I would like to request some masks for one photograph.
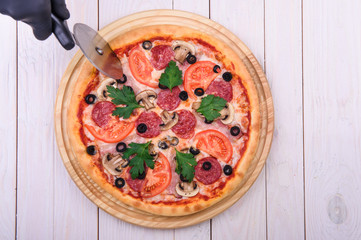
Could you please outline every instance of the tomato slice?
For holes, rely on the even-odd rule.
[[[94,137],[104,142],[109,143],[113,143],[118,142],[122,140],[130,134],[133,130],[135,126],[135,122],[122,121],[115,119],[111,119],[105,127],[101,128],[97,126],[93,126],[85,124],[85,126]]]
[[[142,197],[149,198],[157,195],[164,191],[169,185],[172,177],[170,165],[168,159],[161,153],[159,153],[158,160],[156,161],[154,169],[149,168],[145,178],[145,181],[143,189],[141,192]]]
[[[145,55],[143,51],[141,50],[139,46],[137,46],[130,51],[129,58],[129,64],[131,72],[135,79],[137,81],[143,84],[153,88],[157,88],[158,86],[158,81],[152,78],[152,74],[153,68],[149,60]]]
[[[191,65],[186,71],[184,77],[184,88],[185,90],[192,99],[197,99],[193,91],[197,88],[203,88],[204,92],[206,90],[210,84],[219,74],[214,72],[213,69],[216,64],[210,61],[200,61]]]
[[[226,162],[227,164],[232,157],[233,153],[233,149],[232,145],[229,140],[225,135],[218,131],[214,130],[206,130],[196,134],[194,140],[196,143],[196,147],[200,150],[205,152],[221,161]]]

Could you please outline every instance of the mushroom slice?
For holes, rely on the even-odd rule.
[[[105,100],[111,101],[111,99],[108,95],[107,90],[107,86],[113,86],[115,89],[117,86],[117,81],[111,78],[106,78],[108,79],[103,80],[97,90],[97,95],[98,99],[102,101]]]
[[[149,146],[148,150],[150,155],[154,158],[153,160],[155,161],[158,157],[158,152],[157,152],[154,144],[152,142]]]
[[[195,101],[197,102],[193,102],[192,105],[192,109],[196,110],[200,107],[201,103],[201,101]]]
[[[154,104],[156,97],[157,99],[157,95],[154,91],[150,90],[145,90],[136,95],[136,100],[138,103],[139,104],[145,107],[146,111],[147,110],[154,108],[155,108],[155,104]]]
[[[165,110],[161,112],[161,118],[163,122],[160,126],[160,129],[164,131],[164,130],[168,130],[178,123],[179,118],[177,113],[176,112],[170,113],[167,111]]]
[[[173,42],[172,47],[175,53],[175,57],[174,58],[178,61],[183,64],[188,54],[190,54],[195,55],[196,51],[195,52],[195,47],[191,44],[184,41],[177,40]]]
[[[180,195],[184,197],[191,197],[195,196],[199,192],[199,188],[197,184],[193,181],[191,183],[187,182],[181,182],[176,185],[176,192]]]
[[[114,175],[118,175],[122,172],[123,168],[127,167],[129,163],[129,161],[125,159],[124,159],[119,155],[113,155],[109,153],[106,153],[102,158],[102,163],[104,167],[110,174]]]
[[[233,104],[227,103],[225,107],[220,111],[221,116],[219,118],[223,124],[229,124],[233,121],[234,117],[234,109],[232,105]]]

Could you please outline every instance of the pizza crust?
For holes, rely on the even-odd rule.
[[[126,37],[120,36],[110,41],[110,45],[114,50],[122,47],[142,40],[156,38],[160,36],[172,36],[173,39],[192,38],[196,38],[201,39],[217,49],[222,49],[222,61],[227,69],[232,69],[232,71],[242,78],[242,83],[246,89],[250,105],[251,123],[249,127],[249,138],[247,144],[246,150],[243,154],[241,161],[234,170],[235,176],[228,181],[225,187],[219,191],[217,196],[208,200],[200,199],[187,204],[153,203],[144,202],[137,198],[132,197],[120,191],[114,186],[107,182],[99,168],[94,163],[92,157],[87,154],[79,133],[81,126],[78,117],[79,104],[84,98],[83,94],[90,80],[94,79],[95,69],[87,60],[80,67],[81,69],[77,78],[78,79],[73,92],[68,111],[67,128],[72,148],[74,155],[81,166],[84,170],[97,185],[118,200],[125,204],[130,206],[152,214],[168,216],[178,216],[191,214],[207,208],[225,198],[241,187],[246,180],[244,177],[255,155],[259,143],[260,123],[260,113],[258,93],[248,69],[241,59],[224,43],[217,39],[208,35],[189,28],[180,27],[168,25],[162,25],[158,26],[153,26],[136,29],[126,33]]]

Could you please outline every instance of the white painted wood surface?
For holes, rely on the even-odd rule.
[[[16,154],[17,138],[16,139],[17,134],[16,130],[17,124],[16,116],[17,112],[17,102],[16,89],[17,85],[16,72],[16,23],[9,18],[4,16],[0,16],[0,26],[3,26],[4,31],[1,42],[5,46],[0,49],[0,55],[2,60],[0,60],[0,82],[3,92],[0,96],[0,153],[0,239],[13,239],[15,235],[16,218],[15,214],[16,210],[16,164],[17,158]]]
[[[267,228],[268,239],[272,240],[283,239],[304,239],[304,204],[303,181],[303,133],[302,110],[302,15],[301,0],[267,0],[265,7],[265,69],[272,91],[275,108],[275,126],[273,143],[266,166],[267,178],[267,217],[268,221]]]
[[[361,2],[357,0],[344,1],[334,0],[251,0],[203,0],[199,1],[185,0],[120,1],[112,0],[75,0],[68,3],[71,14],[70,27],[77,22],[84,22],[95,28],[102,27],[123,16],[139,11],[158,8],[184,10],[197,13],[217,21],[232,31],[249,46],[265,70],[272,89],[275,108],[275,131],[272,149],[264,170],[248,193],[230,209],[211,220],[189,228],[170,230],[158,230],[139,227],[121,221],[100,210],[79,191],[68,175],[62,164],[54,139],[53,108],[57,88],[62,74],[76,50],[68,52],[62,49],[53,37],[43,42],[35,40],[29,27],[22,23],[17,24],[8,17],[0,16],[0,24],[3,30],[0,64],[0,79],[3,92],[0,96],[0,192],[0,239],[205,239],[361,239],[361,143]]]
[[[361,1],[317,1],[305,0],[303,5],[304,21],[304,29],[303,33],[304,45],[303,57],[304,61],[304,119],[305,183],[306,237],[310,239],[361,239],[361,148],[361,16]]]

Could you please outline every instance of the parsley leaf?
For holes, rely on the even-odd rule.
[[[115,116],[123,117],[124,119],[128,119],[135,108],[143,108],[137,102],[133,91],[130,87],[126,86],[124,86],[121,90],[117,88],[115,88],[111,86],[107,86],[107,92],[109,93],[109,97],[113,98],[112,101],[115,105],[121,105],[119,104],[127,105],[124,107],[118,107],[113,111],[112,115]]]
[[[193,154],[189,153],[185,153],[179,152],[176,148],[176,161],[177,165],[175,171],[177,172],[175,173],[181,174],[190,182],[193,180],[195,172],[195,167],[197,164]]]
[[[143,144],[135,143],[133,142],[129,144],[129,148],[127,148],[123,155],[124,160],[125,159],[129,159],[130,156],[134,155],[134,156],[130,161],[129,165],[133,167],[131,169],[130,171],[132,179],[135,179],[145,171],[144,164],[144,163],[153,170],[155,164],[153,160],[154,159],[149,153],[149,146],[151,143],[151,141],[148,142]]]
[[[172,91],[172,87],[173,89],[174,87],[182,84],[183,83],[182,76],[182,72],[178,67],[176,64],[176,62],[172,60],[169,63],[165,70],[165,72],[161,74],[161,76],[159,80],[159,83],[166,86]]]
[[[197,112],[202,114],[208,121],[212,121],[217,118],[221,115],[219,112],[220,111],[226,106],[227,101],[224,99],[220,97],[212,95],[208,95],[202,99],[200,107],[197,110]]]

